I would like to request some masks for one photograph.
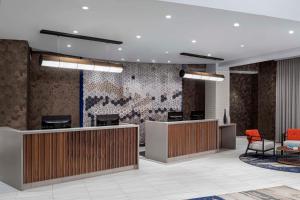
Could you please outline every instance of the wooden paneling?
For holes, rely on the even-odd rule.
[[[168,158],[186,155],[203,152],[217,149],[217,138],[218,128],[217,121],[212,121],[208,122],[200,122],[181,124],[169,125],[168,130]]]
[[[123,128],[119,129],[98,130],[60,133],[32,134],[24,135],[23,139],[24,145],[24,183],[29,183],[64,177],[117,168],[128,166],[137,165],[138,147],[137,148],[138,140],[138,133],[137,128]]]

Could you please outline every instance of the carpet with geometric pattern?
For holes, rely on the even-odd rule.
[[[204,197],[194,198],[190,200],[300,200],[300,191],[286,186],[278,186],[280,187],[275,187],[263,189],[247,191],[243,192],[228,194],[216,196]]]
[[[300,166],[288,165],[278,163],[276,157],[272,155],[265,155],[265,157],[263,159],[260,155],[256,155],[255,153],[249,153],[246,157],[244,154],[240,155],[239,159],[244,162],[251,165],[262,168],[274,170],[281,171],[296,173],[300,173]]]

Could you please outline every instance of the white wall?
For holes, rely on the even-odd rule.
[[[229,68],[225,67],[220,67],[216,64],[212,65],[208,65],[207,68],[207,72],[222,74],[225,76],[225,80],[221,82],[216,82],[206,81],[205,86],[205,106],[206,118],[213,118],[218,119],[220,124],[224,123],[223,122],[224,109],[226,109],[228,120],[230,117],[229,118],[230,98],[230,75]]]
[[[222,66],[232,67],[237,66],[245,65],[255,63],[273,60],[281,60],[295,58],[299,57],[300,53],[300,48],[294,48],[296,49],[291,49],[278,52],[274,52],[269,54],[262,55],[254,57],[244,58],[236,60],[230,61],[226,61],[221,63]]]
[[[217,82],[216,85],[216,118],[219,119],[219,123],[223,123],[224,109],[226,109],[226,112],[228,120],[230,120],[229,112],[230,106],[230,73],[229,68],[222,68],[218,67],[216,72],[218,73],[216,74],[222,74],[225,76],[225,80],[221,82]]]
[[[208,119],[215,119],[216,117],[216,83],[214,82],[206,81],[205,86],[205,118]]]
[[[205,118],[208,119],[215,119],[216,117],[216,82],[208,81],[206,81],[205,84]],[[206,71],[209,72],[214,73],[216,70],[216,65],[207,65]]]

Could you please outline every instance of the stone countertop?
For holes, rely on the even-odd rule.
[[[102,130],[112,129],[131,128],[137,128],[140,126],[133,124],[128,124],[122,123],[119,125],[106,126],[90,127],[82,127],[72,128],[56,129],[52,129],[34,130],[19,130],[8,127],[0,127],[0,135],[2,131],[6,131],[22,134],[34,134],[53,133],[61,133],[83,131]]]
[[[180,124],[195,123],[206,122],[215,121],[219,121],[216,119],[204,119],[202,120],[191,120],[175,121],[151,121],[147,120],[146,123],[158,123],[171,125],[174,124]]]

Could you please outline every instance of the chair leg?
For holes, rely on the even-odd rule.
[[[249,141],[247,147],[245,154],[246,157],[247,155],[247,153],[249,149],[250,143]]]
[[[262,158],[264,159],[265,152],[264,143],[264,139],[262,139]]]
[[[274,158],[276,155],[276,147],[275,138],[274,140],[273,153]]]

